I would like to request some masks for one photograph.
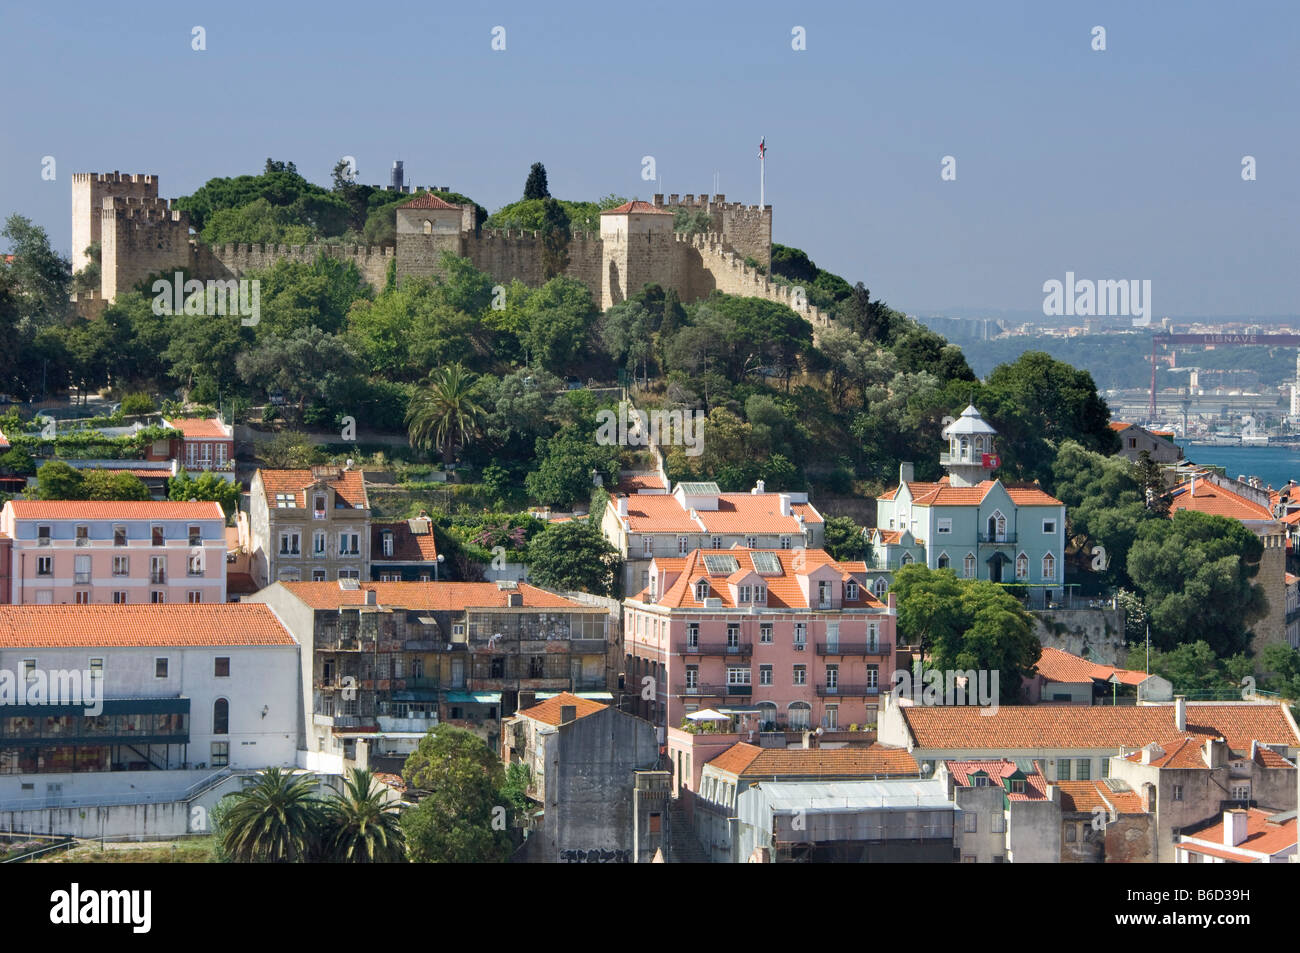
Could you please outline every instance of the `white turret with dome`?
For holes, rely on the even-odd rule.
[[[956,487],[974,486],[991,478],[992,473],[1001,463],[995,452],[994,439],[997,431],[983,419],[980,413],[972,404],[967,407],[958,418],[943,429],[942,436],[948,440],[949,446],[948,452],[940,454],[940,463],[948,471],[950,484]]]

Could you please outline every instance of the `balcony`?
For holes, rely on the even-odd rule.
[[[892,644],[888,642],[851,642],[840,641],[836,642],[818,642],[816,648],[816,655],[821,656],[888,656],[892,654]]]
[[[165,570],[154,570],[150,572],[150,584],[157,585],[166,584],[167,580],[167,574]]]
[[[1003,544],[1010,545],[1016,543],[1016,536],[1015,532],[1007,533],[1008,532],[990,534],[986,532],[982,532],[978,534],[978,539],[980,543],[985,544],[1001,545]]]
[[[74,572],[74,583],[81,585],[89,584],[91,581],[91,573],[88,571],[84,572]]]
[[[881,690],[879,684],[875,685],[840,683],[832,686],[825,683],[821,683],[816,686],[816,693],[818,697],[869,697],[879,695]]]
[[[705,696],[726,697],[730,696],[745,697],[752,697],[752,685],[697,684],[693,686],[681,685],[677,686],[675,694],[681,696]]]
[[[685,655],[708,656],[726,656],[747,658],[752,655],[753,648],[752,643],[742,642],[734,644],[726,642],[688,642],[677,644],[676,649],[678,654]]]

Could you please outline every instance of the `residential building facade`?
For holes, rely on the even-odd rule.
[[[226,601],[225,515],[217,502],[130,501],[124,502],[10,500],[0,512],[0,531],[10,542],[11,574],[3,601],[15,604],[68,604],[221,603]]]
[[[255,583],[261,588],[274,582],[362,580],[370,579],[370,509],[362,472],[356,469],[324,466],[303,470],[257,470],[250,484],[250,564]]]

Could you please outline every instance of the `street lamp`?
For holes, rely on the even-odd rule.
[[[438,567],[444,562],[445,558],[445,554],[438,554],[436,558],[435,565],[435,581],[438,581]]]

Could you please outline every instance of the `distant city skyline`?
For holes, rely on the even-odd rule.
[[[293,161],[308,179],[325,186],[339,157],[355,156],[361,182],[386,184],[393,159],[404,160],[407,183],[448,185],[493,210],[519,197],[531,162],[544,162],[556,197],[593,200],[609,193],[646,199],[656,192],[721,191],[732,201],[758,202],[760,137],[767,145],[766,196],[774,211],[773,238],[910,314],[1042,320],[1043,283],[1071,271],[1090,278],[1151,280],[1153,320],[1286,320],[1293,316],[1300,147],[1292,48],[1300,11],[1283,2],[1134,7],[1114,1],[1047,9],[1030,2],[858,8],[829,4],[661,5],[623,9],[586,1],[542,8],[507,1],[485,12],[396,3],[375,11],[328,1],[294,11],[242,2],[188,10],[154,1],[127,8],[88,4],[7,10],[0,52],[9,70],[5,136],[0,145],[0,215],[23,214],[47,229],[56,248],[70,255],[70,180],[75,171],[156,173],[167,198],[191,193],[211,177],[259,173],[267,157]],[[54,182],[40,177],[46,155],[57,163]],[[1095,25],[1106,28],[1106,50],[1093,50]],[[1257,180],[1241,178],[1245,156],[1255,159]],[[202,26],[205,50],[192,50],[193,27]],[[642,179],[645,156],[654,157],[655,180]],[[504,27],[505,50],[492,49],[496,26]]]

